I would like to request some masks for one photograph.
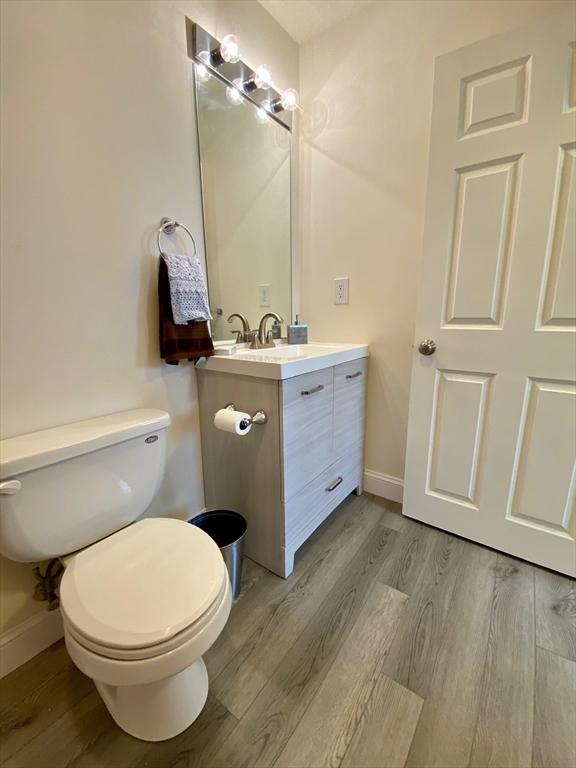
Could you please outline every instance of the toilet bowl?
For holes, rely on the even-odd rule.
[[[149,741],[167,740],[186,729],[201,712],[208,694],[208,677],[202,657],[222,631],[231,609],[231,591],[227,570],[217,545],[203,530],[178,519],[152,517],[141,519],[160,488],[166,468],[166,429],[171,421],[165,411],[138,409],[65,425],[0,441],[0,553],[12,560],[31,563],[59,557],[65,566],[59,592],[67,651],[77,667],[93,680],[110,714],[121,728],[137,738]]]
[[[231,607],[231,592],[228,574],[218,547],[203,531],[180,520],[153,518],[132,525],[68,559],[60,588],[61,602],[66,644],[71,659],[82,672],[92,678],[109,712],[120,727],[133,736],[150,741],[169,739],[186,729],[202,710],[208,694],[208,678],[202,656],[215,641],[226,623]]]

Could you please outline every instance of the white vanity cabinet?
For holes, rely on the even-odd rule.
[[[248,556],[284,578],[292,572],[295,552],[328,515],[352,492],[362,488],[366,378],[368,358],[364,356],[349,361],[279,380],[200,367],[198,379],[206,509],[232,509],[244,515],[248,522],[245,551]],[[269,420],[263,425],[254,425],[249,433],[242,437],[217,430],[213,424],[214,412],[232,402],[237,409],[251,413],[264,409]]]

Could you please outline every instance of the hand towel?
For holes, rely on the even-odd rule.
[[[158,293],[159,303],[159,322],[160,352],[161,356],[168,364],[177,365],[181,359],[195,360],[213,355],[214,349],[207,322],[192,320],[183,325],[173,323],[170,286],[167,265],[162,257],[159,261]]]
[[[210,312],[207,288],[200,262],[197,256],[191,257],[187,255],[162,253],[162,257],[167,265],[173,318],[175,325],[185,325],[191,320],[211,320],[212,316]]]

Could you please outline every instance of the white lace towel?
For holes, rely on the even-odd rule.
[[[180,254],[169,254],[163,253],[162,256],[167,266],[170,287],[171,303],[174,323],[178,325],[185,325],[191,320],[211,320],[212,316],[209,307],[207,288],[199,258]]]

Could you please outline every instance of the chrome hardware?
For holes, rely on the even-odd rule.
[[[271,347],[275,347],[271,333],[267,333],[266,326],[268,319],[273,319],[280,324],[284,321],[276,312],[268,312],[261,318],[257,333],[257,340],[254,338],[251,344],[251,349]]]
[[[196,256],[197,252],[196,242],[190,230],[183,224],[175,220],[164,217],[161,221],[160,227],[157,233],[157,244],[160,254],[164,253],[161,244],[161,234],[170,235],[174,234],[176,228],[179,227],[183,229],[188,235],[192,242],[194,250],[193,256]]]
[[[232,322],[234,318],[238,318],[242,325],[242,331],[232,330],[232,333],[239,333],[240,335],[237,339],[237,343],[241,342],[245,342],[249,341],[248,336],[250,332],[250,324],[246,317],[239,313],[232,313],[227,319],[228,324]]]
[[[309,396],[324,390],[324,385],[320,384],[308,390],[302,390],[301,393],[302,396]]]
[[[362,376],[363,374],[363,372],[362,371],[358,371],[352,374],[347,374],[345,378],[347,379],[345,380],[352,380]]]
[[[335,490],[343,481],[343,479],[340,475],[337,479],[326,488],[325,489],[326,492],[331,492]]]
[[[263,425],[267,423],[268,419],[266,412],[264,410],[260,409],[242,423],[245,428],[252,424]],[[237,410],[234,403],[228,403],[225,407],[225,409],[236,411]]]
[[[229,62],[218,66],[219,56],[222,41],[214,37],[200,26],[187,19],[186,21],[188,44],[188,56],[199,64],[207,66],[211,75],[228,86],[236,86],[234,81],[238,78],[244,82],[254,77],[255,73],[241,58],[237,63]],[[243,100],[257,107],[266,109],[268,103],[280,98],[282,94],[271,85],[263,89],[257,89],[248,93],[242,91],[244,95]],[[292,112],[284,111],[277,114],[268,111],[271,119],[290,131],[292,127]],[[215,51],[216,65],[211,55]]]
[[[426,338],[422,340],[419,345],[418,348],[419,353],[425,356],[429,356],[433,354],[436,350],[436,343],[431,339]]]
[[[13,495],[20,491],[22,487],[22,483],[18,480],[7,480],[9,481],[0,482],[0,495]]]

